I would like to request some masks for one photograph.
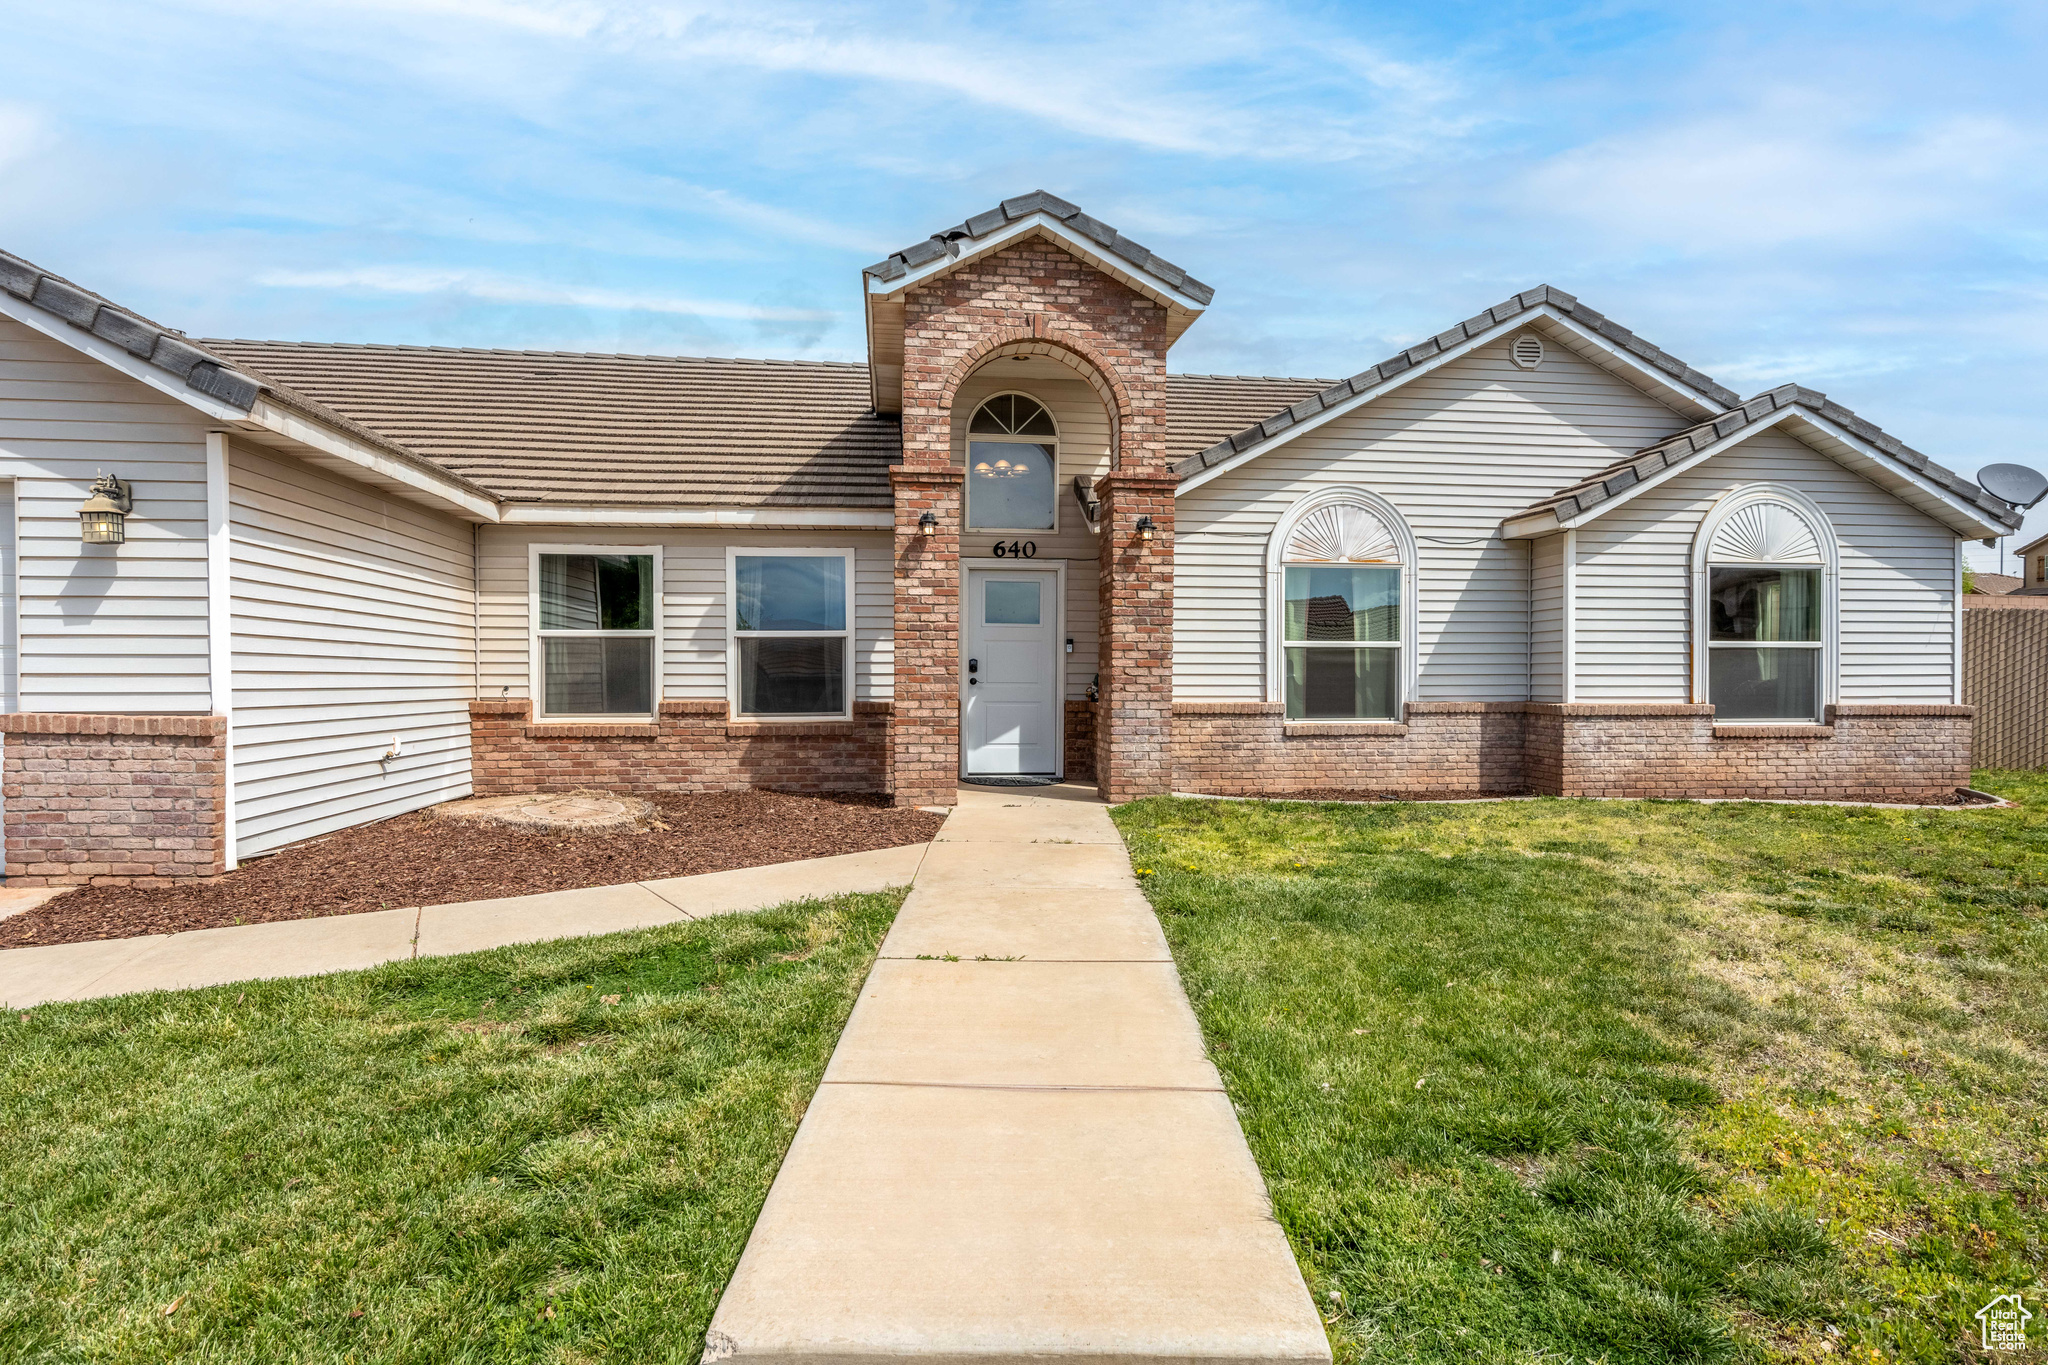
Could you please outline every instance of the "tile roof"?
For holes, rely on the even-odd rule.
[[[1351,402],[1415,367],[1495,327],[1532,312],[1546,304],[1654,368],[1728,408],[1739,404],[1741,396],[1560,290],[1544,285],[1517,295],[1350,378],[1333,383],[1320,391],[1181,460],[1175,470],[1183,480],[1224,462],[1328,408]]]
[[[1042,190],[1002,201],[998,206],[888,256],[862,272],[885,282],[902,278],[911,271],[946,257],[959,255],[958,242],[979,240],[1017,220],[1042,212],[1059,220],[1069,229],[1101,246],[1105,252],[1173,286],[1183,294],[1206,306],[1213,298],[1213,288],[1064,200]]]
[[[1167,420],[1166,457],[1170,465],[1182,461],[1273,411],[1310,397],[1332,384],[1328,379],[1182,374],[1167,375]]]
[[[125,350],[129,355],[178,380],[192,390],[245,413],[251,411],[259,397],[268,394],[273,401],[328,424],[407,463],[447,475],[432,463],[296,391],[246,371],[236,362],[184,336],[9,253],[0,250],[0,289],[81,330]],[[471,492],[489,497],[485,489],[466,485]]]
[[[900,423],[871,411],[865,365],[241,340],[207,340],[208,349],[268,379],[284,381],[340,413],[510,501],[587,504],[639,502],[714,506],[890,506],[887,467],[900,458]],[[1172,374],[1168,378],[1168,458],[1201,448],[1258,415],[1327,387],[1329,380]]]
[[[1821,416],[2003,524],[2018,526],[2019,514],[1968,479],[1945,468],[1817,391],[1789,384],[1756,395],[1733,410],[1671,435],[1554,493],[1514,515],[1514,520],[1550,509],[1561,523],[1586,512],[1655,474],[1719,443],[1752,430],[1779,412],[1796,407]]]
[[[719,506],[890,506],[887,466],[900,457],[900,424],[872,411],[865,365],[832,363],[209,339],[205,346],[263,375],[286,381],[371,429],[513,502]]]

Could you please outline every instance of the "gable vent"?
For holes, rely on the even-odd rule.
[[[1539,366],[1545,358],[1545,348],[1541,339],[1532,333],[1525,332],[1516,338],[1511,346],[1511,356],[1515,364],[1524,369],[1533,369]]]

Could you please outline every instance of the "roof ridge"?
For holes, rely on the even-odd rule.
[[[2017,527],[2018,521],[2009,506],[1971,481],[1943,466],[1817,390],[1789,382],[1763,391],[1715,416],[1687,426],[1589,474],[1513,515],[1523,517],[1549,509],[1562,521],[1584,513],[1670,467],[1754,429],[1788,409],[1801,408],[1830,421],[1898,463],[1993,516]]]
[[[1224,379],[1255,382],[1304,383],[1328,386],[1341,381],[1305,376],[1239,375],[1205,372],[1169,372],[1166,378],[1215,379]]]
[[[406,352],[430,352],[446,354],[589,359],[665,361],[695,361],[730,364],[754,364],[774,366],[818,366],[866,370],[866,362],[800,358],[707,356],[646,353],[595,352],[509,348],[447,346],[434,344],[309,341],[249,338],[206,338],[204,344],[232,346],[269,346],[311,349]]]
[[[1349,378],[1335,382],[1311,399],[1303,400],[1177,464],[1174,471],[1182,480],[1256,445],[1325,409],[1362,397],[1395,377],[1489,330],[1547,305],[1729,409],[1741,402],[1739,395],[1554,286],[1543,284],[1524,291]]]
[[[1104,223],[1082,212],[1076,205],[1042,190],[1004,200],[997,206],[903,249],[866,268],[862,273],[886,281],[901,279],[913,269],[959,254],[956,242],[982,238],[1008,224],[1036,213],[1046,213],[1116,257],[1163,280],[1183,294],[1206,306],[1213,300],[1215,289]]]

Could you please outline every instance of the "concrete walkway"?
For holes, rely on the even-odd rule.
[[[1156,919],[1137,886],[1120,837],[1091,789],[967,790],[928,853],[784,1162],[707,1338],[706,1360],[842,1365],[894,1358],[961,1365],[1035,1361],[1329,1362],[1328,1342],[1187,1002]]]
[[[0,951],[0,1005],[20,1009],[45,1003],[366,968],[397,960],[461,953],[519,943],[601,934],[772,906],[799,899],[896,888],[911,883],[930,845],[914,845],[655,881],[444,905]]]

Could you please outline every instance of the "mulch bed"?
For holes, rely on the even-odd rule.
[[[889,807],[886,796],[804,796],[763,790],[694,795],[638,793],[657,807],[660,829],[567,833],[452,820],[421,811],[326,835],[260,858],[223,877],[162,888],[80,887],[0,922],[0,948],[38,946],[477,900],[697,874],[892,847],[931,840],[944,820],[939,814]]]

